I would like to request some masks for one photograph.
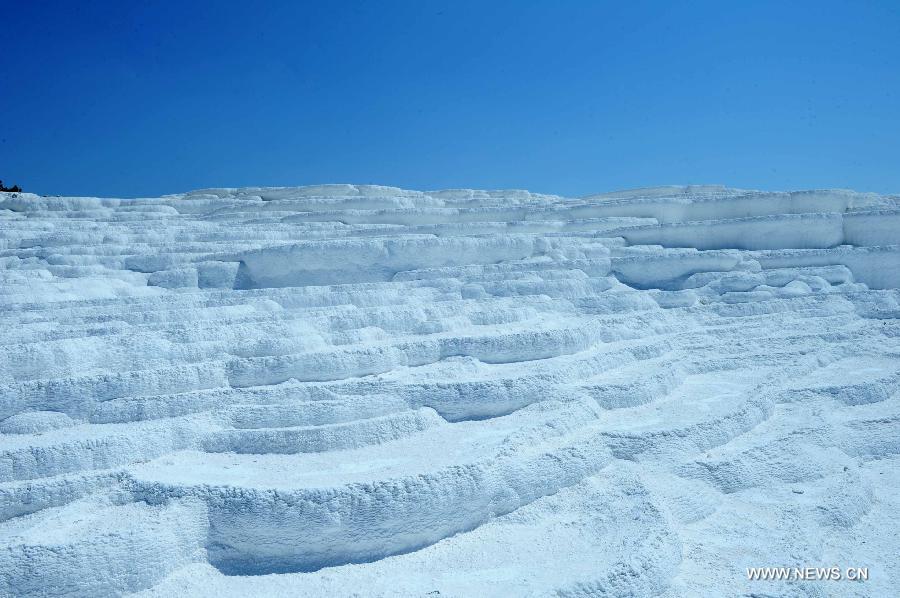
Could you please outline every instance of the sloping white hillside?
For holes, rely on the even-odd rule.
[[[0,194],[0,595],[5,596],[507,596],[596,596],[892,595],[900,581],[900,198],[842,191],[763,193],[712,186],[655,188],[569,199],[518,191],[413,191],[373,186],[327,185],[318,187],[213,189],[159,198],[130,200]],[[869,581],[748,581],[747,567],[868,567]]]

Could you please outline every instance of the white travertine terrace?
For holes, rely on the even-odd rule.
[[[0,194],[0,596],[434,596],[597,596],[891,595],[900,580],[900,198],[838,190],[770,193],[709,186],[650,188],[573,199],[518,191],[413,191],[377,186],[325,185],[316,187],[217,189],[131,200]],[[872,577],[866,583],[748,581],[747,566],[868,566]]]

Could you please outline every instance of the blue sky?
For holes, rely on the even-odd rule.
[[[0,59],[0,179],[38,193],[132,197],[163,194],[210,186],[293,185],[339,182],[386,184],[418,189],[457,187],[520,188],[570,195],[657,184],[712,183],[763,189],[838,187],[900,193],[900,1],[731,2],[412,1],[406,2],[31,2],[0,0],[5,34]]]

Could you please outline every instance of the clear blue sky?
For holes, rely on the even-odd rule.
[[[454,187],[520,188],[571,195],[638,186],[677,183],[717,183],[760,189],[840,187],[900,193],[900,1],[596,2],[547,1],[271,2],[40,2],[0,0],[4,35],[0,55],[0,179],[42,194],[147,196],[211,186],[294,185],[334,182],[375,183],[422,189]]]

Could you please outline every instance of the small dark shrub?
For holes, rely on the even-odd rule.
[[[2,180],[0,180],[0,192],[11,192],[15,193],[22,192],[22,190],[18,185],[14,185],[11,187],[5,187],[2,182]]]

